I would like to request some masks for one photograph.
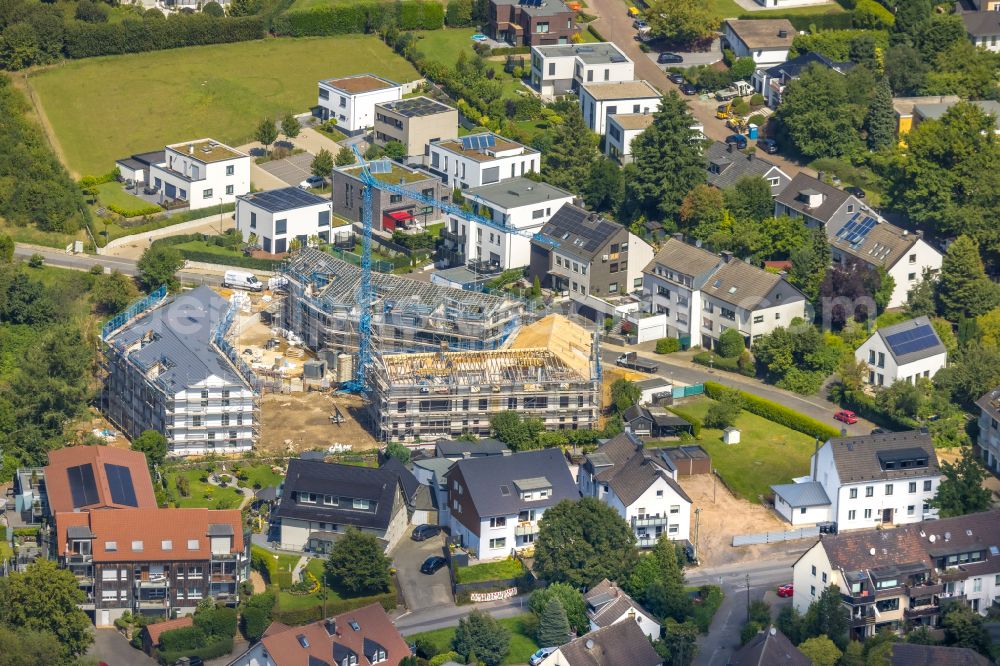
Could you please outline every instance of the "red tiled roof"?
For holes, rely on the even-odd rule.
[[[182,617],[175,619],[148,625],[145,628],[150,638],[152,645],[155,646],[159,644],[161,634],[166,631],[193,626],[193,616],[187,615]]]
[[[105,464],[127,467],[130,472],[138,508],[153,508],[157,506],[145,456],[140,452],[106,446],[74,446],[49,452],[49,465],[44,468],[48,501],[52,514],[84,508],[120,508],[127,505],[113,503]],[[86,464],[92,465],[98,498],[95,503],[79,507],[74,507],[67,469]]]

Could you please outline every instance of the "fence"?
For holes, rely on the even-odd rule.
[[[696,385],[684,386],[674,386],[672,390],[673,399],[678,399],[686,397],[704,394],[704,384],[694,384]]]
[[[107,340],[111,333],[122,327],[129,321],[149,309],[153,307],[166,297],[167,291],[166,286],[161,286],[146,296],[130,305],[127,309],[120,313],[104,324],[101,336],[103,340]]]
[[[758,545],[811,538],[819,536],[820,532],[818,527],[814,526],[794,530],[769,532],[745,535],[734,535],[732,544],[734,547],[750,545]]]

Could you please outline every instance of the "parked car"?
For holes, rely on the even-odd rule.
[[[777,596],[783,598],[792,597],[794,592],[793,584],[786,584],[778,587],[777,590]]]
[[[857,415],[853,411],[849,410],[841,410],[834,414],[834,419],[849,424],[853,424],[857,423],[858,419]]]
[[[312,175],[314,176],[310,176],[299,184],[299,188],[304,189],[323,188],[326,182],[324,177]]]
[[[887,432],[882,428],[877,427],[873,429],[872,429],[870,433],[872,435],[877,435],[884,434]]]
[[[421,566],[420,571],[422,574],[432,575],[442,568],[447,565],[447,560],[441,556],[431,556],[426,559]]]
[[[776,143],[773,139],[768,139],[765,138],[757,140],[757,147],[763,151],[768,154],[774,154],[778,152],[778,147]]]
[[[694,95],[697,93],[697,89],[693,85],[689,83],[685,83],[680,85],[680,90],[683,94],[688,95]]]
[[[729,136],[725,138],[725,143],[735,145],[736,148],[741,150],[746,148],[748,144],[747,138],[745,136],[738,134],[734,134]]]
[[[664,52],[659,54],[657,58],[657,64],[673,64],[682,63],[684,59],[680,55],[673,53],[668,52]]]
[[[441,532],[441,528],[438,525],[422,524],[414,528],[410,537],[415,541],[423,541],[436,536]]]
[[[641,19],[637,19],[632,24],[634,29],[639,30],[648,27],[648,23]]]
[[[844,188],[846,192],[854,196],[859,199],[865,199],[866,194],[864,190],[858,187],[854,186],[849,186]]]
[[[556,647],[543,647],[538,650],[529,657],[529,666],[537,666],[542,663],[542,661],[556,650]]]
[[[668,73],[668,79],[675,84],[680,85],[685,83],[685,79],[683,74],[677,73]]]
[[[827,521],[825,522],[821,522],[816,525],[819,530],[821,534],[838,534],[837,522],[833,521]]]
[[[264,285],[253,274],[245,271],[233,270],[227,270],[224,274],[222,284],[223,288],[243,289],[256,292],[262,292]]]

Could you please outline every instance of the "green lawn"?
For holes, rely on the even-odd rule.
[[[31,244],[62,249],[77,240],[89,242],[89,238],[85,229],[81,229],[75,233],[71,234],[44,231],[40,230],[34,225],[20,226],[12,224],[0,217],[0,232],[9,235],[15,242]]]
[[[507,628],[511,633],[511,638],[509,652],[501,663],[505,665],[520,664],[526,664],[529,658],[539,647],[533,636],[528,634],[528,627],[533,619],[532,614],[529,613],[498,620],[499,624]],[[406,636],[407,642],[413,642],[420,638],[430,642],[441,652],[446,652],[450,650],[456,627],[440,629]]]
[[[473,43],[471,36],[479,31],[473,28],[446,28],[441,30],[427,31],[417,31],[413,32],[418,36],[417,48],[428,61],[441,63],[449,66],[455,63],[460,52],[464,50],[470,58],[474,53],[472,47]]]
[[[510,558],[500,561],[483,563],[465,567],[459,567],[455,569],[456,581],[461,584],[485,581],[515,578],[522,575],[524,571],[520,562],[515,559]]]
[[[734,445],[727,445],[722,442],[720,429],[702,428],[699,443],[711,455],[712,463],[735,493],[750,501],[756,501],[759,495],[768,495],[772,484],[790,483],[793,477],[809,474],[809,462],[815,448],[815,440],[808,436],[744,411],[737,419],[735,426],[741,430],[741,443]],[[714,400],[703,398],[677,407],[679,411],[703,419]]]
[[[226,257],[244,256],[243,254],[218,245],[210,241],[204,240],[192,240],[173,246],[180,250],[187,250],[210,253]]]
[[[774,15],[786,16],[791,15],[819,15],[840,13],[845,10],[839,4],[833,3],[826,5],[766,10],[749,12],[733,0],[707,0],[706,5],[714,15],[720,18],[764,18]]]
[[[180,471],[170,471],[166,472],[169,487],[176,497],[176,506],[181,508],[202,507],[213,509],[234,509],[239,507],[243,496],[233,487],[222,488],[201,481],[199,478],[209,473],[202,469]],[[177,479],[182,476],[187,477],[189,485],[189,496],[185,497],[181,495],[176,486]]]
[[[316,82],[322,78],[370,72],[403,82],[419,78],[412,66],[372,35],[320,38],[273,39],[69,61],[31,77],[31,82],[56,135],[71,170],[77,175],[92,175],[109,172],[118,158],[198,137],[210,137],[236,145],[247,143],[262,116],[276,117],[290,111],[303,112],[316,104]],[[109,109],[117,109],[114,122],[109,122]]]
[[[247,478],[244,483],[251,488],[256,488],[258,483],[261,488],[280,485],[284,479],[284,475],[273,470],[271,464],[259,464],[250,466],[237,465],[231,468],[230,473],[235,475],[237,470],[241,470],[247,472]]]
[[[97,200],[99,205],[104,206],[116,206],[122,209],[129,210],[137,210],[146,208],[152,206],[149,202],[134,195],[125,190],[122,184],[116,181],[112,181],[97,186]]]

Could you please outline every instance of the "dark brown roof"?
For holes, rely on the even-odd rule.
[[[74,446],[49,452],[49,465],[44,468],[47,493],[51,514],[85,508],[155,508],[157,505],[145,455],[141,452],[104,446]],[[136,502],[134,506],[114,503],[106,465],[125,467],[130,475]],[[96,490],[96,498],[87,493],[87,503],[75,505],[70,483],[69,469],[82,466],[90,466]]]
[[[929,569],[934,565],[926,552],[926,539],[920,538],[918,530],[911,529],[915,525],[906,525],[895,529],[850,531],[832,535],[824,535],[820,541],[833,567],[846,571],[860,571],[888,565],[905,564],[923,564]]]
[[[643,443],[630,433],[621,433],[598,448],[588,459],[587,466],[592,472],[595,464],[611,462],[612,467],[603,469],[595,475],[595,479],[608,484],[625,506],[629,506],[641,496],[658,478],[662,478],[680,497],[689,502],[691,501],[683,489],[671,476],[666,463],[644,449]]]
[[[801,212],[824,222],[830,219],[834,214],[852,195],[804,173],[800,172],[794,176],[789,184],[779,193],[775,196],[775,200],[794,210]],[[801,192],[812,190],[823,195],[822,203],[811,209],[805,202],[799,198]]]
[[[982,655],[968,648],[923,645],[904,643],[897,643],[892,646],[890,661],[891,666],[988,666],[993,663]]]
[[[598,629],[561,646],[559,650],[567,666],[660,666],[663,662],[637,624],[632,622],[620,622],[609,626]]]
[[[590,608],[587,613],[591,621],[599,627],[610,626],[632,609],[653,620],[654,616],[608,579],[604,579],[585,594],[585,599]]]
[[[828,443],[831,447],[836,468],[841,483],[854,483],[866,481],[908,478],[939,475],[938,462],[931,436],[921,431],[909,431],[907,432],[857,436],[831,439]],[[882,452],[899,451],[906,449],[921,449],[927,458],[927,466],[885,470],[882,466],[878,454]]]
[[[729,658],[728,666],[811,666],[812,662],[792,644],[784,634],[772,626],[769,630],[760,632],[745,645],[738,650]]]
[[[145,629],[149,636],[152,645],[155,646],[159,644],[161,635],[166,631],[193,626],[193,618],[190,614],[182,617],[153,624],[147,625]]]

